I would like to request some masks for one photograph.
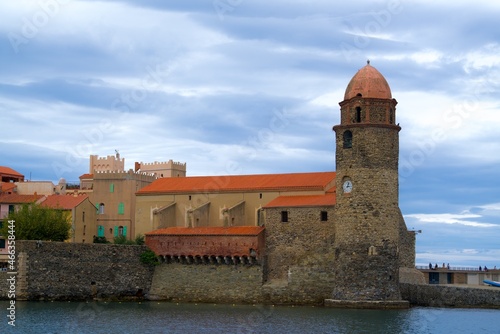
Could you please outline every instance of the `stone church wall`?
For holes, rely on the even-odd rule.
[[[267,280],[280,279],[287,279],[290,267],[297,267],[324,266],[331,267],[333,262],[333,255],[332,251],[335,234],[335,225],[333,215],[334,206],[319,207],[281,208],[265,208],[266,222],[266,248]],[[288,212],[288,222],[281,222],[281,212],[284,210]],[[327,213],[327,221],[321,221],[321,213],[322,211]]]

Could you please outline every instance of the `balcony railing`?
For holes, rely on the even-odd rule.
[[[431,269],[429,266],[425,266],[419,265],[421,266],[416,266],[416,269],[423,270],[435,270],[440,271],[438,270],[444,271],[442,270],[453,271],[472,271],[481,272],[500,271],[499,269],[493,268],[489,268],[485,269],[482,266],[480,271],[478,267],[458,267],[454,266],[446,267],[439,266],[435,269],[435,265],[434,267],[433,265]]]

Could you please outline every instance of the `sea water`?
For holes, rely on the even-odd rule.
[[[0,301],[1,313],[0,333],[169,333],[320,333],[500,333],[500,310],[474,309],[426,308],[418,307],[403,310],[371,310],[339,309],[304,306],[239,305],[207,304],[189,304],[160,302],[16,302],[14,327],[9,322],[8,301]]]

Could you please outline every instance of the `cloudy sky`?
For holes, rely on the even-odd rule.
[[[0,165],[10,166],[33,180],[78,180],[78,176],[88,171],[89,154],[112,155],[118,150],[130,169],[135,161],[186,161],[189,175],[208,175],[335,171],[333,125],[339,124],[339,105],[348,81],[368,60],[386,77],[398,102],[397,120],[403,128],[400,134],[400,205],[409,229],[422,230],[417,239],[417,263],[448,263],[452,266],[500,266],[500,54],[499,3],[487,0],[423,1],[270,1],[256,0],[162,1],[19,0],[0,3],[0,114]]]

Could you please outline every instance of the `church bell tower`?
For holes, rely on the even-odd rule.
[[[340,124],[333,127],[336,137],[336,196],[335,219],[336,223],[335,242],[335,284],[332,299],[341,303],[350,302],[395,302],[396,308],[401,299],[399,288],[399,256],[401,231],[406,228],[398,203],[398,171],[399,137],[400,126],[396,122],[396,109],[397,101],[393,99],[389,85],[381,73],[368,63],[353,76],[346,89],[344,99],[340,104]]]

